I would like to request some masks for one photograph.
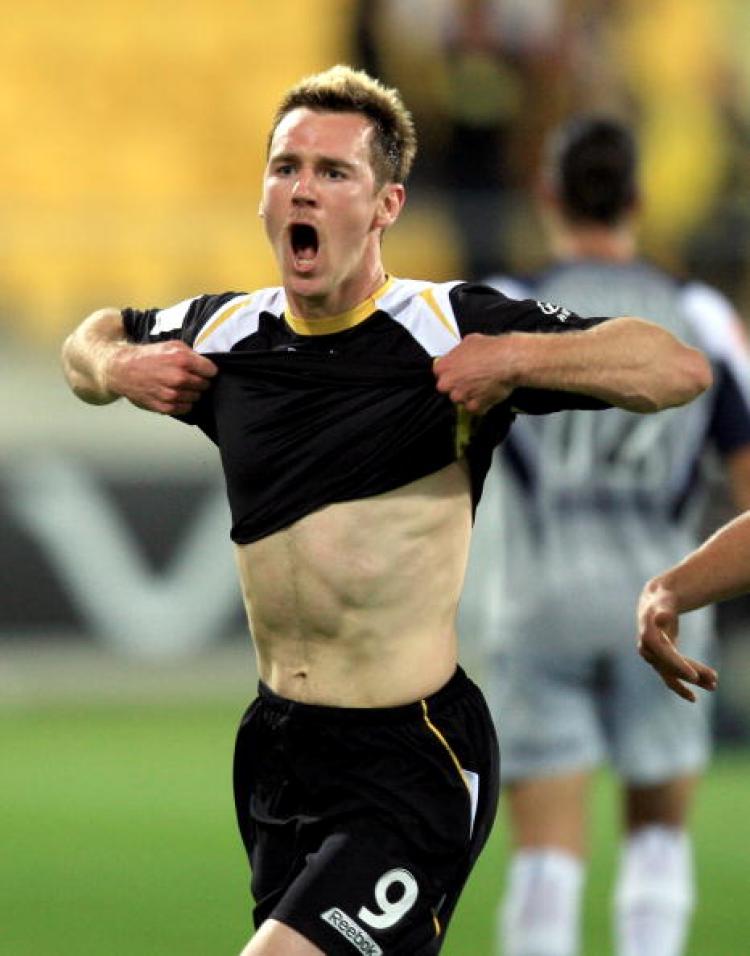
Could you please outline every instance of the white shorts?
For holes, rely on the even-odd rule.
[[[635,785],[652,785],[701,770],[708,761],[711,743],[709,694],[697,689],[694,705],[675,696],[637,653],[633,634],[611,648],[578,649],[568,640],[556,642],[554,633],[543,637],[515,629],[513,640],[488,655],[484,688],[499,733],[502,783],[533,777],[548,776],[596,767],[607,760],[624,780]],[[681,620],[680,649],[689,656],[708,661],[713,639],[705,621],[690,615]]]

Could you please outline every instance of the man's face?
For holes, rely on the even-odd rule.
[[[275,130],[264,177],[262,208],[266,231],[280,266],[284,285],[293,298],[327,304],[339,312],[353,306],[360,283],[367,283],[369,273],[380,264],[379,236],[381,229],[394,221],[403,201],[403,187],[390,183],[377,189],[370,158],[373,129],[367,118],[355,113],[327,113],[298,108],[286,115]],[[369,287],[360,298],[370,293]]]

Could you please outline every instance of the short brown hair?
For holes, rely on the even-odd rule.
[[[386,182],[404,183],[409,173],[417,150],[416,133],[411,115],[397,90],[386,86],[363,71],[339,64],[323,72],[304,78],[286,93],[275,114],[268,139],[268,150],[277,127],[288,113],[300,107],[322,112],[351,112],[363,114],[372,122],[375,132],[372,142],[372,166],[379,186]]]

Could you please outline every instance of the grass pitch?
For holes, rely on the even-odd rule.
[[[231,761],[234,730],[245,702],[228,703],[107,705],[94,703],[54,705],[0,714],[0,912],[0,952],[13,956],[36,956],[41,952],[78,956],[236,956],[250,933],[246,861],[234,824],[231,791]],[[750,951],[747,796],[750,779],[750,753],[721,754],[703,786],[693,819],[699,865],[699,899],[688,956],[739,956]],[[491,956],[494,912],[507,847],[502,812],[498,827],[473,876],[448,933],[444,956]],[[609,941],[610,892],[615,854],[615,796],[610,779],[602,774],[596,786],[593,858],[586,891],[585,956],[607,956],[612,950]]]

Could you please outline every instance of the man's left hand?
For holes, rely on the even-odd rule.
[[[479,334],[469,334],[457,346],[445,355],[435,360],[433,367],[438,391],[448,395],[455,404],[463,406],[471,413],[482,414],[508,397],[515,386],[511,374],[512,370],[510,336],[490,336]]]

